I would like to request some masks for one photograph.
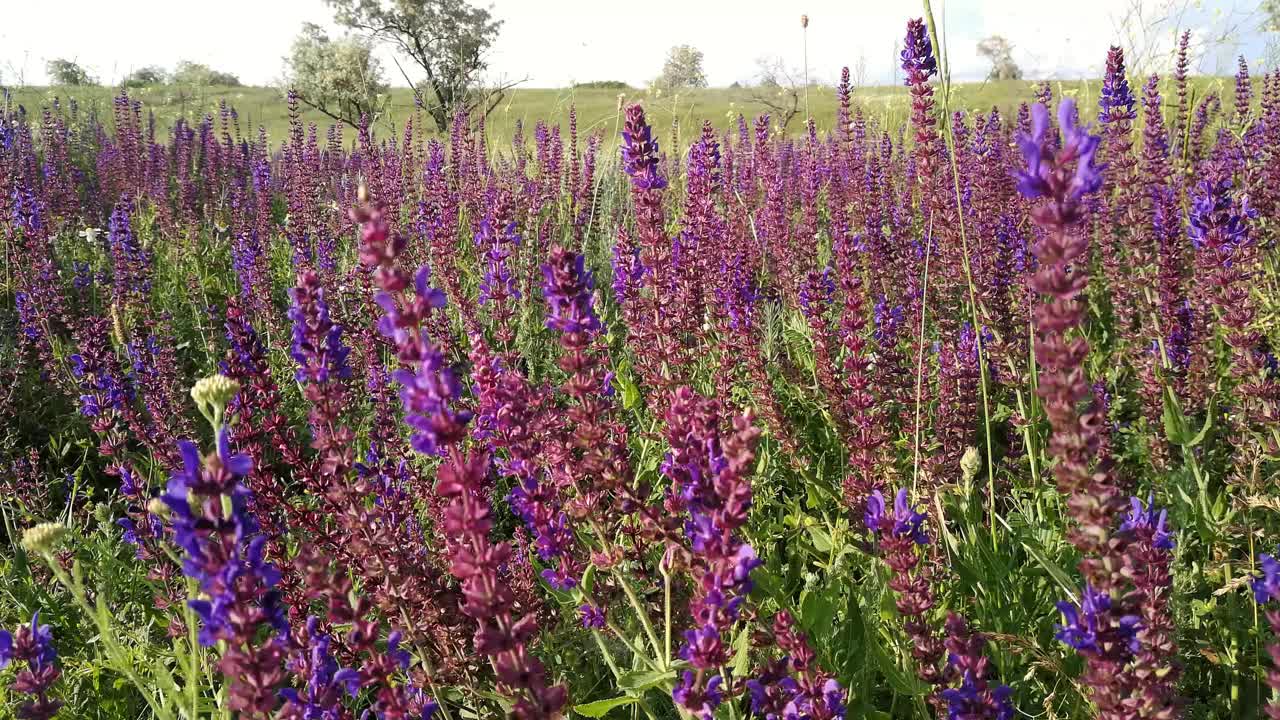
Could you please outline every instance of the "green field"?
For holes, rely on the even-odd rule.
[[[262,124],[274,142],[286,137],[288,124],[287,109],[279,89],[256,87],[195,88],[166,85],[130,90],[131,96],[142,101],[145,111],[155,112],[158,131],[166,132],[179,117],[195,123],[206,113],[217,115],[219,101],[224,99],[237,109],[243,131],[254,130]],[[609,137],[616,135],[618,91],[593,89],[518,89],[508,93],[489,118],[489,135],[496,143],[510,140],[517,120],[523,120],[529,135],[536,120],[566,124],[570,106],[576,107],[580,133],[601,130]],[[719,129],[728,129],[739,112],[751,117],[767,110],[753,99],[750,88],[715,88],[658,94],[641,89],[627,90],[627,102],[642,101],[663,142],[669,138],[673,121],[678,119],[681,141],[689,139],[704,120],[711,120]],[[995,106],[1007,111],[1032,96],[1036,81],[1004,81],[954,85],[953,109],[985,110]],[[32,110],[49,105],[55,97],[76,99],[82,109],[109,115],[116,89],[104,87],[30,87],[10,90],[14,101]],[[906,88],[897,86],[855,88],[855,99],[881,127],[898,127],[908,115]],[[389,112],[375,119],[375,130],[399,129],[414,112],[413,93],[407,88],[392,88]],[[833,126],[836,107],[835,88],[815,85],[809,90],[809,107],[820,131]],[[1088,114],[1095,108],[1100,82],[1095,80],[1051,81],[1056,96],[1072,95]],[[1195,99],[1214,91],[1230,102],[1233,78],[1205,77],[1191,81]],[[307,110],[303,119],[325,128],[333,121],[319,111]],[[799,114],[786,130],[794,135],[803,131],[804,103]],[[1164,81],[1161,89],[1167,105],[1174,98],[1172,79]],[[424,114],[427,129],[434,132],[434,126]],[[1134,80],[1135,95],[1142,85]]]

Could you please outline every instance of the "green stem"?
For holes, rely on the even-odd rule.
[[[187,680],[191,720],[197,720],[199,705],[198,679],[200,672],[200,667],[203,663],[203,654],[202,649],[198,642],[198,630],[195,616],[188,603],[183,603],[184,621],[187,626],[187,638],[190,657]],[[195,581],[188,580],[188,597],[192,596],[196,585]]]
[[[671,658],[672,639],[671,600],[671,587],[670,576],[667,570],[665,561],[659,562],[659,570],[664,582],[664,647],[665,649],[664,658]]]
[[[620,678],[622,674],[616,662],[604,641],[602,634],[597,630],[592,630],[592,636],[607,665],[610,669],[616,680]],[[656,717],[652,709],[647,702],[642,696],[637,696],[637,705],[642,709],[649,720],[656,720]]]
[[[624,632],[613,623],[608,621],[607,626],[610,630],[628,649],[633,655],[638,658],[648,666],[650,670],[659,671],[663,668],[658,667],[654,660],[630,642]]]
[[[999,547],[996,519],[993,446],[991,435],[991,418],[986,355],[982,336],[976,291],[972,273],[955,148],[954,128],[949,103],[950,96],[949,73],[946,54],[938,42],[939,34],[932,12],[930,0],[923,0],[926,18],[935,49],[939,48],[938,60],[943,86],[943,119],[947,130],[946,137],[956,204],[959,234],[962,242],[963,268],[967,284],[972,325],[975,334],[980,376],[980,385],[983,409],[983,424],[986,448],[987,470],[988,518],[993,547],[998,553]]]
[[[924,353],[924,339],[927,311],[927,299],[932,243],[925,242],[925,262],[924,266],[920,306],[920,318],[917,342],[916,394],[915,401],[915,415],[913,448],[913,472],[912,493],[917,491],[920,469],[920,453],[922,396]],[[928,232],[931,236],[933,222],[932,211],[929,220]]]
[[[121,673],[133,684],[158,720],[174,720],[174,716],[162,704],[158,704],[151,694],[151,688],[144,684],[133,668],[131,663],[126,661],[115,634],[108,621],[100,617],[95,608],[90,605],[82,587],[71,578],[51,554],[42,553],[42,557],[53,573],[55,577],[70,593],[82,611],[92,619],[97,628],[109,660],[116,671]]]
[[[628,580],[619,573],[614,573],[639,619],[655,654],[662,654],[663,648],[658,639],[657,635],[645,609]],[[670,657],[669,653],[661,658],[661,662],[663,670],[668,666]]]

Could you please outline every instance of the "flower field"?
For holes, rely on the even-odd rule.
[[[912,19],[900,47],[911,117],[895,123],[854,100],[847,73],[835,93],[834,124],[788,137],[763,116],[656,133],[642,104],[619,104],[613,123],[516,126],[512,141],[493,142],[481,117],[457,116],[447,137],[432,137],[418,113],[393,132],[306,124],[292,95],[287,138],[242,124],[234,107],[159,131],[145,104],[121,92],[109,117],[63,102],[0,105],[0,238],[4,251],[0,347],[0,718],[414,720],[594,718],[737,719],[1280,718],[1280,390],[1280,72],[1253,82],[1242,59],[1233,94],[1197,93],[1183,51],[1172,77],[1129,77],[1121,48],[1111,48],[1097,107],[1056,95],[1048,82],[1011,107],[957,110],[928,24]]]

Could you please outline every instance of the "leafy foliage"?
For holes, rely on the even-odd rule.
[[[655,86],[663,89],[702,88],[707,87],[707,81],[703,67],[703,52],[688,44],[670,47],[661,73],[654,83]]]
[[[52,84],[68,86],[88,86],[97,84],[97,79],[90,75],[86,69],[74,61],[60,58],[47,61],[46,70]]]
[[[363,116],[374,117],[382,105],[387,87],[383,81],[381,64],[374,55],[371,44],[354,38],[331,40],[320,27],[307,23],[294,43],[288,61],[288,87],[295,91],[303,102],[353,127],[358,127]]]
[[[464,0],[326,0],[334,8],[338,24],[390,41],[399,51],[412,60],[425,75],[424,104],[440,131],[445,131],[458,111],[475,109],[480,101],[475,92],[481,83],[481,74],[487,67],[485,56],[500,31],[501,21],[493,18],[488,10],[476,7]]]

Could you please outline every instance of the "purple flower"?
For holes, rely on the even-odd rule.
[[[1048,111],[1043,104],[1037,104],[1031,108],[1032,125],[1031,134],[1019,134],[1018,141],[1027,169],[1016,173],[1018,190],[1025,198],[1032,199],[1054,195],[1052,184],[1066,185],[1067,197],[1077,202],[1085,195],[1097,191],[1102,183],[1101,166],[1094,166],[1095,154],[1100,141],[1098,137],[1089,133],[1087,126],[1082,127],[1076,124],[1076,110],[1072,99],[1064,99],[1058,105],[1058,117],[1063,136],[1063,147],[1055,154],[1047,143],[1049,126]],[[1066,166],[1073,161],[1077,161],[1075,172],[1069,179],[1064,175]]]
[[[10,689],[30,697],[16,709],[16,717],[26,720],[50,720],[62,706],[62,702],[49,698],[48,692],[60,676],[60,671],[54,664],[57,654],[53,646],[52,632],[49,625],[39,625],[39,613],[35,612],[28,626],[21,626],[13,633],[0,629],[0,669],[17,660],[26,666],[17,672]]]
[[[606,614],[604,608],[588,603],[580,606],[579,611],[581,615],[582,626],[586,629],[602,629],[606,626],[607,622]]]
[[[403,386],[401,395],[406,413],[405,421],[414,431],[410,442],[414,449],[424,454],[437,455],[447,446],[461,438],[472,415],[471,411],[454,409],[450,406],[461,395],[461,386],[454,371],[446,365],[444,357],[438,348],[431,346],[416,371],[402,369],[395,371],[392,377]]]
[[[1261,553],[1258,557],[1261,575],[1252,580],[1251,585],[1257,604],[1263,604],[1276,600],[1280,600],[1280,562],[1273,555]]]
[[[1133,615],[1114,617],[1111,596],[1086,584],[1082,593],[1079,607],[1067,601],[1059,601],[1056,605],[1063,616],[1063,624],[1055,626],[1057,639],[1079,651],[1091,653],[1101,653],[1118,643],[1132,652],[1137,652],[1139,645],[1137,637],[1139,618]]]
[[[519,245],[520,239],[514,222],[507,223],[500,234],[495,232],[493,226],[494,222],[487,216],[481,223],[481,227],[475,238],[475,243],[483,252],[486,264],[483,276],[479,286],[479,303],[483,305],[492,300],[519,299],[520,294],[509,268],[508,261]]]
[[[290,291],[293,303],[287,315],[293,324],[291,355],[299,366],[296,376],[298,382],[324,384],[334,380],[346,380],[352,375],[348,361],[349,349],[342,342],[343,328],[331,320],[328,304],[318,276],[313,271],[306,271],[299,276],[297,287]]]
[[[1106,65],[1106,70],[1099,100],[1099,122],[1108,123],[1124,120],[1134,120],[1136,116],[1135,107],[1136,101],[1127,80],[1123,53],[1120,48],[1114,46],[1109,49]]]
[[[577,580],[560,569],[547,568],[541,571],[540,575],[547,584],[555,590],[562,592],[570,590],[577,586]]]
[[[896,537],[910,537],[917,545],[925,545],[930,542],[924,527],[925,514],[918,512],[910,506],[906,487],[897,491],[892,515],[887,514],[886,500],[880,490],[876,490],[867,498],[867,509],[864,515],[865,526],[873,533],[888,531]]]
[[[202,620],[200,643],[208,647],[228,638],[233,626],[232,615],[241,611],[246,592],[256,593],[255,587],[266,593],[262,601],[263,619],[282,631],[286,625],[270,589],[279,581],[279,572],[264,559],[265,537],[258,535],[258,525],[248,511],[249,492],[240,481],[252,470],[252,460],[246,456],[230,453],[227,431],[224,426],[217,431],[217,453],[202,461],[196,444],[183,440],[178,444],[184,467],[171,477],[161,499],[170,509],[175,542],[183,551],[183,573],[198,582],[204,599],[193,600],[188,603]],[[222,511],[224,498],[230,511]]]
[[[1249,221],[1257,217],[1257,211],[1249,206],[1247,198],[1243,198],[1237,203],[1233,202],[1231,195],[1232,185],[1230,179],[1225,178],[1219,181],[1203,180],[1197,184],[1188,218],[1188,236],[1197,251],[1204,249],[1224,254],[1223,263],[1230,267],[1230,257],[1237,248],[1249,242]]]
[[[397,662],[401,669],[408,669],[412,659],[410,653],[401,647],[401,642],[403,638],[403,632],[396,630],[390,633],[387,639],[387,655]]]
[[[567,252],[558,248],[553,251],[552,261],[541,266],[544,278],[543,293],[548,306],[546,327],[564,333],[583,333],[596,334],[602,327],[594,309],[592,297],[592,274],[584,269],[583,255],[573,253],[568,263],[573,272],[564,272],[565,261],[556,262],[555,253]]]
[[[357,696],[361,687],[360,673],[352,668],[341,668],[330,652],[331,639],[326,635],[317,631],[318,618],[310,617],[307,623],[307,648],[289,663],[289,669],[296,677],[306,677],[306,687],[301,691],[291,688],[280,690],[280,696],[286,701],[281,713],[283,717],[310,720],[340,720],[343,716],[342,697],[344,693],[351,697]]]
[[[1131,508],[1121,525],[1121,531],[1128,532],[1143,531],[1151,534],[1151,541],[1154,547],[1166,550],[1172,550],[1175,544],[1172,535],[1166,528],[1167,510],[1161,509],[1157,511],[1153,503],[1153,497],[1149,495],[1145,509],[1141,500],[1136,497],[1130,497]]]
[[[882,343],[897,337],[898,331],[905,322],[905,311],[902,305],[889,305],[887,296],[882,295],[876,303],[874,310],[874,336],[877,342]]]
[[[970,671],[965,673],[960,687],[943,690],[941,696],[947,705],[947,720],[1010,720],[1014,715],[1014,709],[1010,700],[1013,691],[1006,685],[1001,685],[993,690],[981,689]]]
[[[922,74],[925,79],[937,73],[937,66],[928,29],[922,19],[911,19],[908,23],[904,45],[900,55],[902,69],[907,72],[907,85],[913,84],[913,74]]]
[[[631,105],[626,110],[626,118],[622,134],[623,140],[622,150],[625,170],[630,177],[633,186],[638,190],[661,190],[667,186],[667,182],[659,170],[659,145],[653,137],[651,128],[640,105]]]
[[[723,694],[721,690],[723,679],[719,674],[714,675],[706,682],[705,687],[700,687],[693,672],[686,670],[673,692],[673,699],[681,706],[687,709],[699,720],[714,720],[715,710],[723,701]]]

